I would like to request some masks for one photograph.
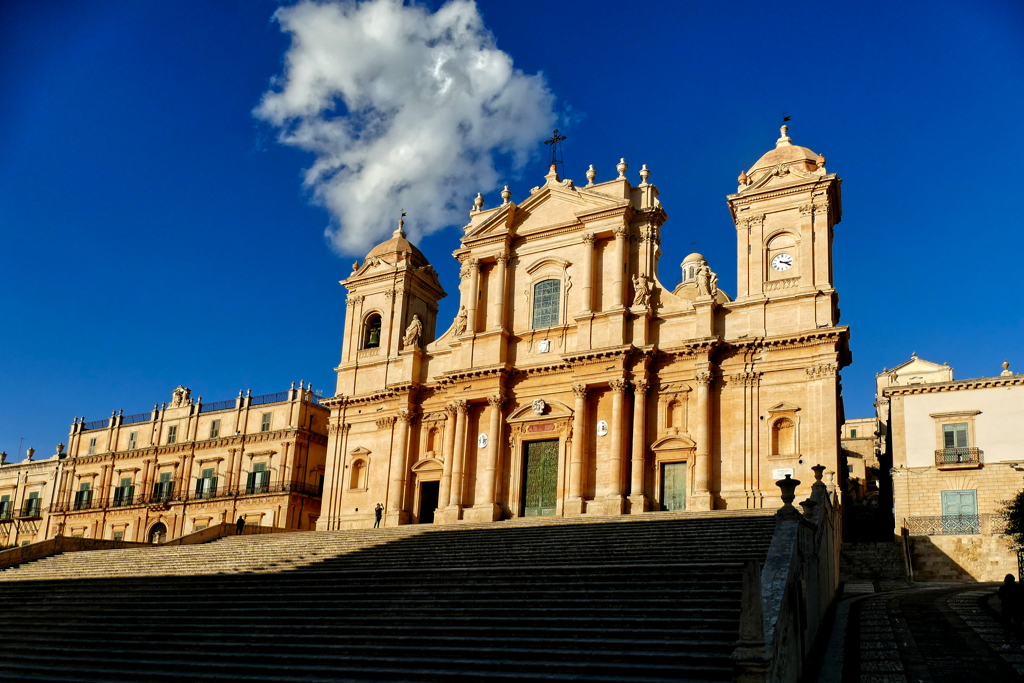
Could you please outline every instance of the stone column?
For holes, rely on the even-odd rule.
[[[642,379],[634,382],[634,404],[633,423],[630,498],[630,514],[638,514],[644,512],[647,505],[644,492],[645,458],[646,448],[646,394],[648,387],[648,380]]]
[[[494,306],[494,311],[495,327],[498,329],[504,329],[506,322],[504,305],[507,298],[506,283],[507,277],[507,266],[509,259],[509,254],[502,253],[497,255],[496,260],[496,276],[495,289],[497,296],[497,300]]]
[[[583,257],[582,312],[591,312],[593,304],[593,257],[595,238],[591,232],[583,233],[582,240],[584,244]]]
[[[442,510],[448,506],[450,497],[453,460],[456,430],[456,418],[457,412],[453,403],[449,403],[445,408],[447,417],[446,421],[443,448],[443,469],[441,481],[439,488],[438,509]]]
[[[480,268],[480,259],[472,258],[467,263],[470,270],[470,286],[467,304],[466,303],[468,320],[467,323],[467,333],[471,334],[476,332],[477,322],[477,309],[479,294]]]
[[[583,502],[582,497],[582,479],[586,439],[585,426],[585,421],[587,386],[583,384],[576,384],[571,387],[575,397],[575,404],[573,420],[573,434],[569,480],[569,495],[564,507],[565,515],[582,515]]]
[[[490,409],[490,420],[487,446],[484,450],[484,459],[482,489],[483,498],[480,504],[485,510],[490,522],[500,518],[500,507],[496,502],[496,472],[499,455],[501,451],[502,421],[502,405],[505,399],[503,395],[499,394],[487,398]]]
[[[696,455],[694,485],[694,508],[700,510],[710,510],[712,502],[709,491],[710,473],[710,414],[711,410],[709,389],[712,381],[712,374],[707,371],[699,371],[695,377],[698,385],[697,394],[697,409],[695,429]]]
[[[609,468],[607,493],[604,510],[605,514],[622,514],[624,502],[622,494],[622,460],[625,426],[624,395],[629,385],[629,381],[622,379],[613,379],[608,383],[612,391],[611,450],[609,458]]]
[[[391,454],[390,471],[391,490],[388,500],[387,507],[388,525],[400,524],[406,520],[401,519],[404,515],[403,505],[406,485],[406,461],[407,457],[409,425],[411,414],[407,409],[400,409],[397,414],[396,426],[394,440],[394,447]]]
[[[614,233],[615,237],[615,258],[613,264],[614,271],[613,276],[613,292],[612,309],[621,309],[624,305],[624,265],[626,262],[626,248],[627,228],[623,226],[615,229]]]
[[[449,513],[452,517],[446,517],[446,521],[457,521],[461,513],[464,457],[466,444],[468,405],[467,400],[459,400],[453,401],[457,412],[455,437],[449,506]]]

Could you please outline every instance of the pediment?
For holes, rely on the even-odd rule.
[[[783,402],[769,408],[768,411],[769,413],[792,412],[799,411],[800,407],[788,402]]]
[[[903,374],[918,372],[932,372],[940,370],[947,370],[948,366],[936,363],[915,356],[901,364],[889,369],[889,373],[896,372]]]
[[[573,411],[566,405],[560,402],[543,398],[545,404],[544,411],[540,414],[534,412],[532,401],[520,406],[513,411],[507,420],[508,422],[557,419],[569,417],[573,416]]]
[[[670,450],[680,450],[695,449],[696,445],[687,435],[671,435],[660,438],[651,445],[651,450],[656,452]]]
[[[426,458],[421,460],[411,467],[412,472],[430,471],[432,470],[443,469],[443,462],[436,458]]]
[[[350,451],[350,455],[355,456],[368,456],[371,452],[370,450],[362,446],[360,446],[355,448]]]
[[[619,199],[598,193],[577,190],[571,186],[567,187],[560,184],[548,184],[541,187],[518,207],[513,227],[516,233],[526,232],[555,225],[578,224],[585,222],[580,218],[595,212],[626,207],[630,204],[626,199]]]
[[[820,180],[825,174],[823,168],[816,172],[809,172],[784,163],[780,163],[774,167],[767,169],[757,181],[740,189],[737,194],[741,194],[774,186],[786,185],[809,180]]]

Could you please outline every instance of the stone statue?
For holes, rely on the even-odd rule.
[[[635,275],[632,278],[635,292],[634,299],[632,303],[633,306],[641,306],[648,307],[650,303],[651,290],[650,283],[646,275],[640,274],[639,276]]]
[[[712,297],[716,296],[717,292],[717,276],[714,272],[710,272],[710,293]]]
[[[172,393],[172,400],[170,404],[171,407],[179,407],[191,404],[190,403],[190,389],[186,388],[181,385],[179,385]]]
[[[407,329],[403,338],[404,345],[407,347],[417,347],[422,331],[422,324],[418,316],[419,315],[414,315],[413,319]]]
[[[468,320],[468,315],[465,306],[461,306],[458,314],[455,320],[454,331],[455,336],[461,336],[466,332]]]
[[[711,271],[707,264],[703,263],[699,268],[696,274],[696,281],[698,292],[698,296],[711,296]]]

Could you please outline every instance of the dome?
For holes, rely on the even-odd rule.
[[[366,261],[375,258],[384,258],[388,256],[399,255],[399,261],[403,258],[411,261],[413,265],[418,267],[430,263],[418,248],[408,241],[407,236],[403,229],[404,220],[399,220],[399,226],[394,232],[392,238],[374,247],[366,256]]]
[[[705,257],[698,253],[694,252],[685,258],[682,263],[684,265],[691,262],[695,262],[706,261]]]
[[[809,172],[814,171],[818,168],[819,161],[824,166],[824,158],[807,148],[792,144],[792,139],[787,135],[789,126],[783,125],[781,129],[782,136],[777,140],[775,149],[764,154],[745,174],[752,177],[759,171],[771,168],[781,163],[789,165],[796,163],[798,169]]]

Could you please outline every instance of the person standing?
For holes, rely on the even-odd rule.
[[[1001,619],[1003,627],[1004,642],[1003,649],[1009,649],[1013,622],[1018,620],[1020,596],[1020,588],[1017,584],[1012,574],[1006,574],[1003,583],[998,590],[998,594],[1001,610]]]
[[[374,528],[379,528],[382,519],[383,509],[382,504],[378,503],[375,509],[375,521]]]
[[[236,535],[242,535],[245,526],[245,522],[244,518],[240,515],[236,522]]]

